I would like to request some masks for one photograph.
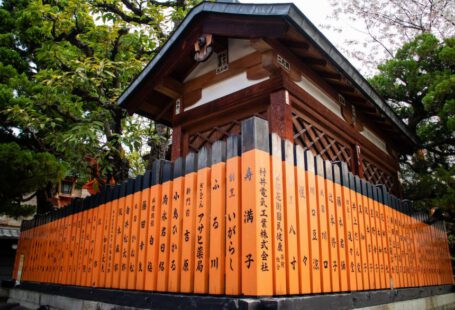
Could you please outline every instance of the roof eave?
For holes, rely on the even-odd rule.
[[[411,133],[402,121],[387,104],[366,80],[354,67],[333,45],[303,14],[303,13],[294,6],[293,5],[286,19],[290,22],[296,25],[298,30],[309,38],[332,62],[353,84],[357,86],[360,91],[382,112],[388,117],[409,140],[413,147],[417,147],[420,143],[417,137]]]
[[[147,65],[144,69],[121,95],[117,102],[121,106],[125,106],[128,99],[139,88],[146,78],[154,69],[177,41],[178,41],[185,30],[197,16],[203,13],[211,13],[241,15],[268,16],[282,17],[289,23],[295,25],[297,30],[310,39],[319,50],[326,55],[329,60],[361,91],[366,98],[370,100],[376,107],[380,111],[387,117],[408,140],[414,149],[420,144],[418,138],[408,130],[406,126],[367,81],[312,23],[303,14],[293,3],[277,4],[245,4],[223,3],[214,3],[204,2],[193,8],[166,42],[160,50]]]
[[[244,4],[222,3],[216,3],[204,2],[193,8],[180,24],[173,34],[172,34],[159,51],[146,66],[144,69],[123,92],[118,99],[117,102],[120,106],[124,106],[129,96],[133,94],[138,87],[142,84],[145,79],[154,68],[162,59],[179,39],[182,34],[187,27],[199,14],[206,13],[233,14],[239,15],[274,16],[286,16],[289,12],[293,4],[288,3],[282,4],[267,5],[263,4]]]

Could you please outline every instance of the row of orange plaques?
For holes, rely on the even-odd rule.
[[[409,201],[401,200],[388,193],[384,186],[371,184],[349,172],[346,163],[325,161],[320,157],[273,134],[269,135],[267,122],[257,117],[242,121],[242,135],[230,137],[173,162],[156,161],[151,170],[122,184],[107,188],[97,195],[81,200],[75,200],[67,207],[23,223],[13,276],[20,281],[54,283],[58,284],[149,291],[261,296],[310,294],[453,284],[447,237],[443,223],[426,224],[426,215],[416,212]]]

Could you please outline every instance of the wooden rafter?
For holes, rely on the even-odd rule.
[[[289,48],[294,49],[298,49],[307,50],[310,48],[310,44],[304,41],[283,40],[282,40],[281,39],[282,44],[283,44]]]
[[[155,86],[155,90],[173,99],[177,99],[181,97],[182,95],[183,89],[183,85],[181,82],[174,79],[170,77],[165,77]]]
[[[337,72],[323,71],[316,71],[321,77],[329,79],[334,79],[338,80],[342,78],[341,74]]]
[[[311,66],[325,66],[327,65],[327,61],[325,59],[313,57],[302,57],[302,61],[306,64],[307,64]]]

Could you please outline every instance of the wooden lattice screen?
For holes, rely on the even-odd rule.
[[[315,124],[297,111],[292,112],[293,121],[294,143],[301,145],[302,147],[310,149],[314,154],[322,156],[324,159],[332,161],[343,161],[347,163],[349,168],[353,172],[357,170],[352,166],[354,161],[353,159],[354,147],[347,143],[343,143],[325,130]],[[397,177],[393,175],[393,173],[382,168],[372,161],[368,159],[362,158],[363,172],[362,176],[368,181],[374,184],[384,184],[391,191],[396,193],[399,187],[398,181]]]
[[[341,142],[314,124],[303,118],[303,116],[294,112],[292,113],[293,121],[294,143],[301,145],[304,148],[308,148],[316,155],[321,155],[324,159],[332,161],[342,161],[346,162],[352,171],[352,149],[350,145]]]
[[[316,155],[321,155],[324,159],[332,161],[343,161],[347,163],[350,170],[355,171],[353,164],[353,148],[350,144],[341,141],[320,127],[316,125],[299,112],[294,110],[292,113],[294,138],[294,143],[311,150]],[[230,121],[218,126],[196,132],[189,135],[188,140],[188,150],[196,152],[200,150],[203,146],[211,146],[216,140],[225,140],[228,136],[240,134],[240,124],[242,119]],[[362,158],[363,170],[363,177],[370,182],[374,184],[384,184],[390,190],[395,192],[398,185],[398,180],[393,174],[379,167],[372,161],[368,159]],[[265,118],[265,112],[256,114],[257,117]]]
[[[362,159],[363,167],[363,173],[364,173],[363,177],[368,181],[374,184],[384,184],[387,188],[393,192],[397,189],[398,185],[398,181],[396,176],[394,177],[392,173],[390,173],[380,168],[376,165],[370,161],[366,159]]]
[[[217,126],[190,134],[188,140],[188,147],[189,151],[197,152],[204,146],[208,146],[212,145],[216,141],[221,140],[225,140],[228,136],[240,134],[240,124],[244,118],[230,121],[219,126]],[[266,119],[265,112],[257,113],[253,115],[261,118]]]
[[[215,141],[219,140],[223,140],[229,136],[229,135],[238,134],[240,133],[240,122],[236,120],[223,125],[214,127],[205,131],[197,132],[189,136],[189,150],[196,152],[202,148],[203,146],[210,145]]]

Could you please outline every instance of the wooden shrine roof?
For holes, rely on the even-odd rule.
[[[194,60],[194,43],[201,34],[210,34],[223,37],[253,39],[262,38],[275,49],[285,49],[289,51],[312,70],[318,77],[344,97],[346,101],[355,105],[357,110],[367,115],[370,120],[407,146],[406,150],[414,148],[419,144],[418,140],[381,97],[365,79],[308,19],[304,15],[294,4],[258,4],[216,3],[205,2],[193,8],[151,61],[122,94],[118,100],[119,104],[124,107],[131,113],[137,113],[172,127],[172,107],[175,101],[174,92],[178,93],[181,89],[185,78],[197,64]],[[158,85],[166,85],[167,92],[158,89]]]

